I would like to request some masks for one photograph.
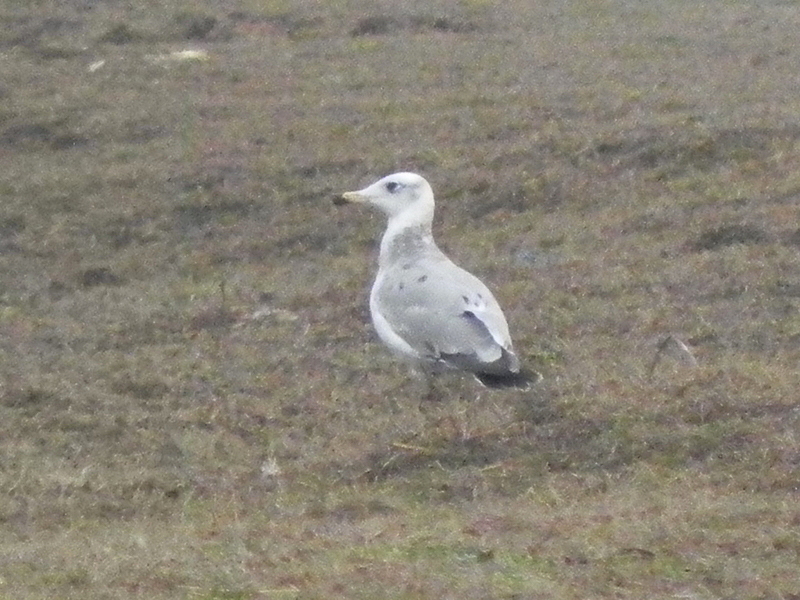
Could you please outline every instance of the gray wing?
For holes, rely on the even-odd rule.
[[[375,307],[394,332],[419,354],[433,361],[441,361],[453,367],[470,371],[498,372],[517,371],[520,363],[513,352],[507,323],[500,307],[492,294],[484,284],[474,276],[445,258],[426,258],[416,262],[394,266],[382,275],[375,290]]]

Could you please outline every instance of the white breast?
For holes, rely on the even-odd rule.
[[[413,361],[422,360],[421,355],[408,344],[391,326],[381,313],[379,307],[377,298],[382,278],[380,272],[373,285],[370,296],[370,311],[374,326],[376,331],[383,342],[390,350],[402,358]]]

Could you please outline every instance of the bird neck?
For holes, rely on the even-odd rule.
[[[430,253],[441,253],[433,239],[430,221],[420,222],[411,223],[390,223],[381,241],[379,263],[380,267],[388,267],[402,257],[415,256]]]

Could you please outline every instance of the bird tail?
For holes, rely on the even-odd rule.
[[[498,389],[507,388],[513,388],[523,390],[527,390],[541,378],[540,374],[534,371],[522,370],[518,372],[508,372],[500,374],[494,373],[473,373],[477,380],[486,387]]]

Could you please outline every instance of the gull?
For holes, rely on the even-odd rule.
[[[448,370],[470,373],[485,387],[528,389],[539,375],[521,369],[519,359],[513,348],[508,325],[500,306],[491,292],[478,278],[455,264],[440,250],[433,239],[432,230],[435,203],[432,188],[423,177],[414,173],[402,172],[387,176],[359,191],[348,192],[333,201],[337,204],[358,203],[374,206],[386,215],[388,223],[381,241],[377,275],[371,290],[369,306],[373,325],[382,342],[397,356],[422,373],[433,373]]]

